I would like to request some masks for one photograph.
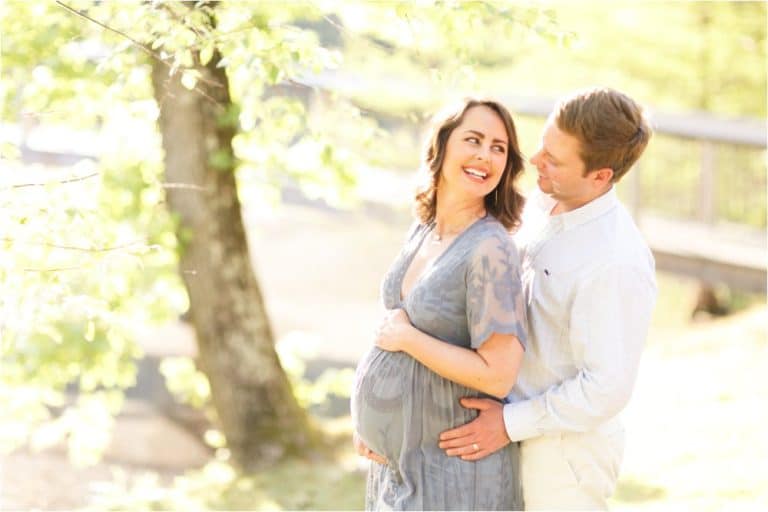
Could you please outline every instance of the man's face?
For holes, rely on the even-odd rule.
[[[538,174],[537,183],[541,191],[551,196],[559,202],[565,212],[579,207],[590,201],[594,194],[594,181],[590,175],[584,176],[585,166],[579,155],[580,145],[578,139],[559,129],[555,121],[550,119],[545,126],[540,149],[531,157],[530,162],[536,167]]]

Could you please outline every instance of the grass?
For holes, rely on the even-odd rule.
[[[768,506],[768,463],[764,455],[768,450],[763,426],[768,419],[765,406],[768,401],[768,381],[763,368],[768,349],[768,309],[764,305],[754,307],[733,317],[706,321],[681,330],[666,330],[666,334],[650,340],[633,400],[625,413],[629,441],[622,473],[614,504],[617,509],[656,509],[662,507],[711,510]]]
[[[331,450],[321,455],[315,454],[303,459],[285,459],[265,470],[249,474],[239,474],[224,460],[213,459],[200,469],[189,471],[168,481],[163,481],[155,473],[147,472],[134,475],[116,474],[108,486],[102,483],[86,510],[343,510],[357,510],[362,507],[365,489],[365,473],[351,445],[351,421],[347,418],[320,420],[320,426],[325,432]]]
[[[720,297],[737,312],[728,317],[692,320],[690,316],[698,284],[693,280],[660,274],[658,278],[660,292],[634,396],[624,414],[628,441],[621,476],[612,506],[618,510],[656,510],[660,508],[710,510],[741,508],[763,508],[768,505],[768,464],[763,454],[768,453],[768,444],[762,428],[768,418],[764,405],[768,402],[768,379],[763,368],[768,351],[768,311],[764,297],[718,290]]]

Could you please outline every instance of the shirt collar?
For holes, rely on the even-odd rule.
[[[563,213],[553,217],[559,217],[565,230],[573,228],[599,217],[613,209],[618,205],[618,199],[615,191],[615,187],[611,187],[607,192],[581,207],[571,211]]]

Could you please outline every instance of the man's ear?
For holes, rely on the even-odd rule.
[[[614,173],[613,169],[605,167],[595,170],[590,173],[594,184],[600,187],[608,185],[609,186],[612,182],[612,180]]]

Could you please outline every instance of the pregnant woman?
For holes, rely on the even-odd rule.
[[[469,99],[438,114],[427,142],[424,167],[430,178],[428,185],[415,196],[418,221],[382,283],[382,300],[388,312],[377,332],[376,345],[358,364],[351,405],[358,449],[376,459],[370,466],[366,499],[367,510],[483,510],[519,509],[523,506],[518,471],[518,449],[515,443],[474,463],[447,456],[438,446],[439,432],[469,422],[478,413],[460,406],[459,399],[464,396],[505,398],[514,384],[525,344],[525,310],[520,281],[518,255],[508,231],[518,226],[523,200],[514,183],[524,167],[512,118],[502,104],[487,100]]]

